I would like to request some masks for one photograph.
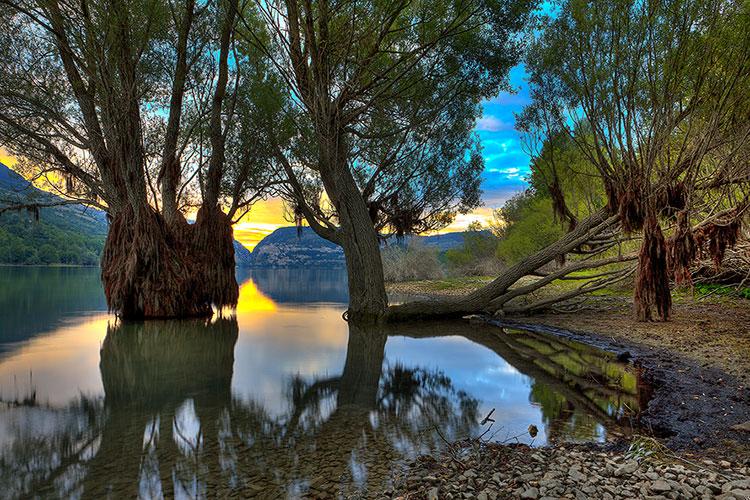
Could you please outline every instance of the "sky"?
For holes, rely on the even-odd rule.
[[[524,67],[520,65],[513,68],[510,73],[510,82],[516,93],[502,92],[493,99],[483,103],[483,115],[477,122],[476,129],[482,144],[485,167],[482,177],[483,205],[468,214],[458,215],[455,221],[441,232],[463,231],[471,222],[478,221],[486,226],[492,218],[493,210],[501,207],[510,196],[528,187],[524,179],[530,174],[530,160],[521,148],[520,135],[514,128],[515,122],[514,113],[519,113],[530,100]],[[248,248],[252,249],[263,237],[279,227],[291,225],[283,217],[283,205],[280,199],[270,199],[256,204],[246,217],[235,226],[235,237]]]
[[[530,101],[523,65],[518,65],[510,71],[510,82],[516,93],[503,92],[494,98],[483,103],[483,116],[477,120],[476,130],[480,138],[483,150],[485,169],[482,175],[483,205],[468,214],[459,214],[454,222],[441,232],[463,231],[471,222],[478,221],[486,226],[491,219],[493,210],[501,207],[507,199],[527,186],[524,180],[529,174],[529,157],[521,150],[520,135],[514,128],[514,113],[518,113]],[[257,203],[235,227],[235,238],[250,250],[264,237],[279,227],[291,225],[284,217],[283,202],[279,199],[271,198]],[[0,143],[0,162],[12,167],[16,160],[4,153]]]

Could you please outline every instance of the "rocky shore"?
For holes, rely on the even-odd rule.
[[[562,444],[541,448],[532,448],[525,445],[479,444],[475,443],[453,448],[439,457],[424,456],[413,462],[407,473],[392,491],[386,491],[386,497],[409,499],[466,499],[489,500],[510,498],[533,499],[601,499],[610,500],[631,498],[658,499],[750,499],[750,456],[744,463],[705,459],[698,455],[673,455],[654,442],[652,447],[647,441],[633,446],[627,451],[616,451],[595,445]]]

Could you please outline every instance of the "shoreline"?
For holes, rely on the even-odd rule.
[[[527,329],[574,340],[627,357],[635,365],[644,368],[644,377],[653,390],[647,406],[639,418],[641,429],[669,460],[687,460],[697,466],[692,475],[646,459],[637,481],[627,484],[615,475],[598,474],[607,467],[631,461],[626,455],[634,441],[620,438],[602,445],[590,444],[553,443],[543,448],[531,448],[521,453],[521,445],[485,444],[482,453],[506,457],[497,470],[511,474],[498,484],[496,480],[482,498],[504,497],[539,498],[544,496],[576,498],[576,489],[596,498],[620,498],[619,491],[626,490],[633,496],[647,496],[655,498],[750,498],[750,331],[750,300],[717,296],[698,298],[681,293],[675,294],[674,314],[669,322],[638,323],[631,318],[629,297],[617,292],[604,297],[596,297],[587,308],[571,313],[551,313],[503,318],[476,316],[471,320],[503,327]],[[452,457],[422,457],[412,465],[409,474],[436,473],[448,474],[437,490],[440,498],[461,498],[471,482],[461,473],[450,475],[440,468],[455,461]],[[463,286],[446,286],[438,282],[419,282],[388,284],[389,292],[412,298],[431,299],[466,293],[482,283],[482,278]],[[541,462],[529,470],[520,470],[513,462],[536,454],[567,465],[571,471],[576,465],[590,481],[568,477],[568,472]],[[435,486],[413,481],[411,486],[405,483],[400,491],[408,492],[407,498],[430,498]],[[548,489],[549,472],[564,479],[557,488]],[[726,476],[740,482],[732,485],[730,479],[721,485],[722,463],[728,467]],[[678,480],[679,475],[700,477],[700,483],[692,484]],[[586,464],[589,455],[601,458],[598,464]],[[459,466],[482,469],[480,463]],[[482,490],[475,488],[468,493],[479,495]]]
[[[448,499],[473,498],[479,500],[494,500],[498,498],[546,499],[561,498],[581,500],[591,498],[611,500],[637,497],[655,500],[686,498],[720,498],[724,500],[750,498],[750,468],[747,463],[724,460],[712,460],[696,454],[684,453],[674,454],[645,439],[629,450],[615,450],[602,445],[561,443],[553,446],[534,448],[522,444],[458,443],[439,456],[423,456],[411,462],[404,475],[395,479],[393,489],[385,492],[385,497],[407,499]]]

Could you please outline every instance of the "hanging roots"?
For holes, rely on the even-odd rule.
[[[659,318],[663,321],[668,320],[671,310],[671,296],[669,286],[669,278],[667,268],[667,253],[665,239],[655,216],[649,215],[644,222],[643,242],[640,250],[638,264],[638,274],[636,280],[634,294],[634,307],[636,316],[639,321],[652,321],[652,307],[656,308]]]
[[[558,218],[562,221],[567,221],[569,226],[569,231],[574,230],[577,224],[576,218],[570,210],[567,205],[561,188],[558,180],[555,176],[555,181],[547,186],[552,200],[553,212],[556,219]]]
[[[677,215],[677,223],[675,231],[672,236],[668,239],[667,244],[669,271],[677,285],[684,284],[690,286],[692,285],[692,279],[690,269],[697,255],[697,247],[690,224],[687,210],[682,210]]]
[[[302,238],[303,229],[304,213],[302,209],[299,205],[295,205],[293,210],[293,214],[295,226],[297,230],[297,234],[298,238]]]
[[[611,213],[619,215],[623,231],[629,234],[639,230],[643,227],[645,216],[643,189],[642,183],[634,176],[629,178],[625,186],[619,186],[610,181],[605,182],[605,188],[608,199],[608,206]]]
[[[212,307],[236,306],[239,293],[235,275],[232,229],[227,217],[219,209],[209,210],[201,207],[195,224],[190,225],[183,220],[170,227],[160,214],[149,208],[143,208],[137,216],[133,210],[129,208],[113,216],[102,256],[102,279],[109,308],[123,318],[131,319],[206,316],[212,314]]]
[[[716,271],[720,270],[727,248],[733,248],[738,240],[742,227],[742,221],[733,213],[727,220],[714,222],[702,225],[694,233],[696,244],[699,249],[702,256],[707,254],[713,261]]]
[[[656,202],[656,206],[663,216],[671,217],[684,210],[687,204],[687,196],[685,186],[681,180],[672,184],[667,185],[664,189],[659,192]]]
[[[230,218],[217,206],[213,207],[202,206],[198,213],[194,227],[197,234],[193,241],[193,253],[198,258],[202,284],[202,290],[206,295],[207,300],[219,308],[227,306],[234,307],[238,303],[239,289],[235,274],[235,259],[233,231]]]
[[[162,217],[150,208],[143,208],[139,214],[128,208],[113,217],[102,255],[102,279],[108,307],[122,317],[131,319],[209,315],[212,307],[199,292],[200,279],[196,271],[199,266],[191,257],[188,247],[168,229]]]

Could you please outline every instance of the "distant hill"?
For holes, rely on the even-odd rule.
[[[249,267],[252,262],[252,255],[250,251],[240,243],[236,239],[234,242],[235,258],[236,266],[241,267]]]
[[[313,267],[324,268],[341,267],[345,264],[343,252],[339,246],[320,237],[310,227],[302,227],[299,236],[297,227],[283,227],[277,229],[259,242],[252,252],[251,266],[256,267]]]
[[[48,264],[97,265],[108,229],[105,214],[101,211],[80,205],[66,205],[58,207],[41,208],[38,222],[32,213],[21,211],[6,212],[0,215],[0,264]],[[0,205],[9,203],[40,202],[54,202],[61,199],[56,196],[34,187],[20,175],[4,165],[0,163]]]
[[[250,266],[259,268],[280,267],[336,268],[346,266],[342,248],[320,237],[310,227],[303,227],[298,235],[297,227],[281,227],[260,241],[253,251]],[[454,232],[444,234],[428,236],[408,236],[400,243],[393,241],[388,244],[406,245],[413,238],[419,239],[426,245],[436,247],[441,252],[463,245],[465,232]]]

